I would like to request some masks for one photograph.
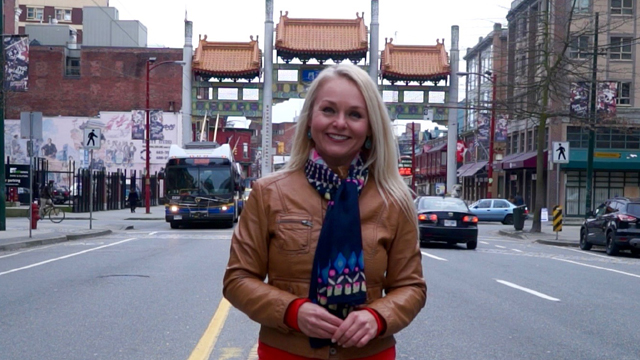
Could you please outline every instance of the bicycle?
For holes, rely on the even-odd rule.
[[[65,211],[61,208],[57,207],[50,203],[45,205],[42,211],[43,217],[43,218],[48,216],[50,220],[54,223],[58,223],[62,222],[65,218]]]

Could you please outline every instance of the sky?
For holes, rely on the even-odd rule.
[[[181,48],[184,44],[184,26],[185,12],[193,24],[193,47],[197,47],[199,35],[207,35],[209,41],[250,41],[249,36],[258,34],[261,48],[264,40],[265,0],[173,0],[169,1],[147,0],[109,0],[109,5],[118,9],[121,20],[139,20],[147,29],[149,47],[160,47]],[[394,44],[417,45],[435,45],[437,39],[444,39],[447,52],[451,46],[451,26],[458,25],[460,37],[460,72],[466,68],[462,59],[467,49],[476,45],[479,38],[488,35],[496,22],[506,25],[506,16],[512,0],[379,0],[379,49],[384,49],[385,38],[394,38]],[[354,19],[357,13],[364,12],[365,24],[369,26],[371,18],[371,0],[273,0],[274,7],[273,16],[274,28],[279,21],[280,12],[288,12],[290,18],[331,18]],[[290,121],[302,105],[300,101],[288,101],[274,106],[273,121]]]

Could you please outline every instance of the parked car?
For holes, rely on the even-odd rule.
[[[52,200],[54,204],[64,204],[69,198],[69,193],[68,189],[58,185],[54,185],[52,189]]]
[[[466,244],[467,249],[475,249],[477,245],[478,230],[477,225],[478,221],[478,217],[471,213],[465,202],[458,198],[431,196],[421,196],[413,200],[418,213],[419,233],[419,240],[421,244],[431,242],[445,242],[449,244],[464,243]]]
[[[481,199],[469,206],[470,211],[477,216],[480,221],[499,221],[505,224],[509,225],[513,224],[513,211],[517,206],[505,199]],[[528,209],[525,205],[525,219],[528,215]]]
[[[604,202],[593,211],[587,213],[588,218],[582,223],[580,231],[580,248],[583,250],[590,250],[593,245],[601,245],[606,247],[606,253],[611,256],[618,255],[621,250],[629,250],[635,255],[640,255],[640,198],[616,197]]]

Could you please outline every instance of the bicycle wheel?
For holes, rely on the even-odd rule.
[[[59,223],[64,220],[65,216],[65,211],[59,208],[52,208],[48,211],[49,215],[49,219],[54,223]]]

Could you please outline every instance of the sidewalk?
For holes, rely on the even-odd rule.
[[[65,220],[57,224],[53,223],[47,218],[39,220],[36,229],[31,230],[32,238],[29,237],[29,219],[24,217],[6,217],[6,231],[0,231],[0,251],[12,250],[32,246],[36,246],[72,240],[102,236],[121,230],[133,230],[135,220],[164,220],[164,206],[152,206],[150,214],[146,214],[144,207],[136,209],[136,213],[131,213],[129,209],[93,212],[90,230],[89,213],[66,213]]]
[[[557,233],[557,240],[551,222],[542,222],[542,232],[538,233],[533,233],[529,232],[532,224],[532,220],[527,220],[522,231],[516,231],[513,226],[497,231],[502,236],[507,236],[519,239],[549,245],[579,247],[579,238],[580,224],[582,223],[582,219],[573,219],[569,218],[564,220],[562,231]]]

